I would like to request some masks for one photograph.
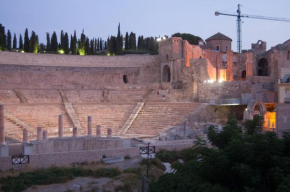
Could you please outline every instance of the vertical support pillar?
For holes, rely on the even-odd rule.
[[[7,144],[6,146],[5,138],[5,134],[4,117],[4,106],[2,105],[0,105],[0,155],[1,157],[5,157],[9,155],[9,150]]]
[[[90,116],[88,116],[88,133],[87,131],[88,136],[91,136],[92,134],[92,117]]]
[[[77,127],[73,128],[73,137],[77,137],[78,131]]]
[[[96,135],[97,137],[101,137],[101,125],[97,125],[96,128]]]
[[[42,128],[41,127],[37,127],[37,140],[42,140]]]
[[[44,131],[43,132],[43,139],[46,140],[47,140],[48,136],[47,130],[46,130]]]
[[[23,143],[28,143],[28,131],[25,129],[23,129]]]
[[[59,115],[59,138],[62,138],[63,136],[63,115]]]
[[[112,128],[108,128],[107,131],[107,137],[112,137]]]
[[[5,134],[4,119],[4,106],[2,105],[0,105],[0,145],[6,145],[5,140]]]

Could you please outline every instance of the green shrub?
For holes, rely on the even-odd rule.
[[[65,168],[56,167],[52,167],[47,169],[40,169],[32,172],[22,173],[17,177],[13,177],[9,176],[0,180],[1,188],[4,191],[16,191],[14,192],[22,191],[34,185],[45,185],[57,183],[64,183],[77,177],[83,177],[81,176],[90,177],[97,177],[95,178],[104,177],[108,177],[112,178],[121,174],[120,170],[116,168],[108,169],[103,168],[95,170],[85,169],[81,167]]]
[[[177,151],[170,151],[162,150],[158,152],[155,155],[155,157],[159,159],[163,162],[167,162],[172,163],[175,161],[176,161],[181,158],[181,156],[179,152]]]

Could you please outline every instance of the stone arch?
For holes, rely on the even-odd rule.
[[[162,76],[163,82],[170,82],[171,80],[171,74],[170,67],[167,65],[166,64],[163,68],[163,75],[162,73],[163,78]]]
[[[258,61],[257,74],[259,76],[268,76],[270,75],[269,70],[268,62],[266,58],[262,58]]]
[[[246,78],[246,70],[243,70],[241,74],[241,78],[244,79]]]
[[[250,120],[248,119],[252,120],[255,115],[263,116],[264,117],[267,111],[267,109],[265,105],[262,101],[258,101],[255,99],[251,100],[248,104],[246,110],[245,108],[244,116],[244,120]]]

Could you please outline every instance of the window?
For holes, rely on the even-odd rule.
[[[220,50],[220,46],[216,46],[216,50],[219,51]]]
[[[225,46],[225,51],[228,51],[228,46]]]
[[[123,75],[123,81],[126,85],[128,82],[127,75]]]

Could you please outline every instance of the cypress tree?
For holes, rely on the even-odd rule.
[[[61,30],[60,39],[60,49],[63,49],[64,51],[65,47],[65,43],[64,40],[65,42],[64,38],[64,34],[63,30]]]
[[[86,38],[85,45],[85,53],[86,55],[90,55],[90,45],[89,38]]]
[[[97,44],[97,49],[99,52],[100,48],[100,39],[98,37]]]
[[[29,52],[29,41],[28,30],[26,27],[24,38],[24,52]]]
[[[100,40],[100,50],[103,50],[103,41],[101,37]]]
[[[19,49],[21,49],[22,51],[23,47],[23,42],[22,35],[20,33],[19,42]]]
[[[94,55],[94,39],[93,39],[91,40],[90,41],[90,55]]]
[[[78,43],[78,53],[81,55],[85,55],[86,51],[85,49],[86,47],[85,48],[86,44],[86,37],[84,33],[84,30],[81,35],[81,37]]]
[[[6,40],[5,29],[4,25],[3,27],[1,23],[0,26],[0,50],[5,50],[6,46]]]
[[[14,32],[13,43],[13,49],[16,49],[17,47],[17,41],[16,34]]]
[[[47,31],[46,36],[46,51],[50,51],[51,49],[50,36],[50,35]]]
[[[126,32],[125,39],[125,50],[129,50],[129,37],[128,32]]]
[[[12,40],[11,37],[12,39],[11,34],[10,30],[8,30],[7,35],[7,48],[10,52],[12,47],[11,44],[12,46],[11,41]]]
[[[104,45],[105,45],[104,49],[107,50],[107,41],[105,41]]]
[[[117,40],[116,44],[117,42],[116,49],[117,47],[116,54],[121,55],[122,54],[123,42],[123,38],[120,31],[120,24],[119,22],[118,29],[117,37],[116,42]]]
[[[98,53],[97,52],[97,39],[94,39],[94,54]]]
[[[76,48],[77,40],[76,31],[74,31],[74,35],[72,39],[72,46],[71,50],[73,55],[76,55],[77,53],[77,46]]]
[[[58,44],[56,32],[54,31],[51,37],[51,45],[50,43],[51,47],[51,51],[57,52],[58,50]]]
[[[35,38],[35,33],[36,32],[32,31],[31,36],[29,42],[29,52],[33,53],[35,49],[35,42],[36,36]]]
[[[73,50],[72,52],[73,46],[73,36],[71,34],[70,39],[70,48],[69,48],[72,54]]]
[[[65,54],[69,54],[70,50],[69,49],[69,40],[68,35],[66,32],[63,38],[63,46],[64,52]]]

